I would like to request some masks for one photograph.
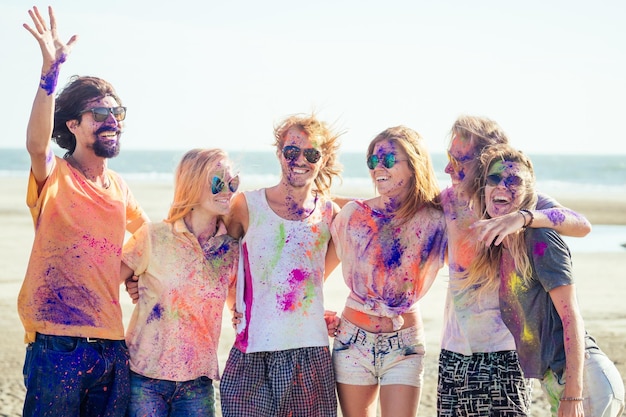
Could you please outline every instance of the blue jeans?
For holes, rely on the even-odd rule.
[[[192,416],[215,417],[215,409],[214,390],[212,380],[204,376],[190,381],[180,382],[149,378],[131,371],[131,399],[127,415],[129,417],[149,416],[154,417],[181,417]]]
[[[585,354],[583,373],[583,404],[585,417],[616,417],[621,416],[624,409],[625,395],[623,381],[613,362],[601,351],[597,349],[586,349]],[[551,412],[553,416],[557,415],[559,404],[565,388],[565,372],[559,377],[552,370],[548,370],[541,381],[542,388],[551,406]]]
[[[123,417],[130,399],[129,376],[129,354],[124,340],[117,341],[98,339],[94,340],[84,338],[64,336],[52,336],[37,334],[36,341],[27,346],[25,361],[23,371],[26,394],[22,416],[60,416],[69,417],[90,416]]]

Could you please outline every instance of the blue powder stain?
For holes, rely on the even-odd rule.
[[[383,245],[383,262],[387,268],[392,269],[399,267],[401,264],[401,259],[403,252],[403,248],[399,239],[393,239],[390,245]]]
[[[420,260],[421,264],[426,263],[431,253],[434,249],[439,247],[444,236],[442,229],[437,229],[437,231],[431,235],[429,237],[426,244],[425,244],[421,254],[421,258]]]
[[[162,306],[160,304],[156,304],[153,308],[150,314],[147,319],[147,323],[149,323],[153,321],[154,320],[160,320],[162,316],[164,310]]]
[[[40,87],[46,91],[47,95],[53,94],[56,88],[60,67],[61,64],[65,62],[66,58],[66,54],[62,54],[59,59],[53,62],[48,72],[41,77]]]

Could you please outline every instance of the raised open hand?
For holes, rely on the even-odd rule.
[[[48,8],[50,20],[49,28],[47,23],[40,13],[36,6],[28,12],[34,24],[34,28],[26,24],[23,25],[35,38],[39,44],[41,49],[44,62],[44,72],[48,70],[50,67],[57,66],[64,61],[71,50],[78,37],[77,35],[73,35],[66,44],[60,41],[58,35],[56,18],[52,7]]]

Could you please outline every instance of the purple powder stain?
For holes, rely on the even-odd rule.
[[[299,269],[295,269],[291,271],[290,276],[287,282],[290,291],[279,296],[278,302],[283,311],[291,311],[296,310],[302,299],[301,291],[298,290],[302,287],[302,283],[308,279],[309,274]]]
[[[157,303],[153,308],[147,319],[147,323],[149,323],[156,320],[160,320],[162,316],[164,310],[162,306],[161,305]]]
[[[401,258],[403,254],[403,248],[399,239],[393,239],[388,245],[386,244],[383,245],[383,260],[385,267],[389,269],[393,269],[398,268],[401,264]]]
[[[427,242],[424,246],[421,253],[420,264],[422,265],[427,262],[429,258],[432,251],[440,246],[441,243],[445,238],[444,232],[440,229],[437,229],[434,233],[429,236]]]
[[[553,225],[558,225],[562,224],[565,220],[565,215],[559,210],[550,210],[547,215],[548,219],[550,220]]]
[[[47,95],[53,94],[56,88],[57,83],[60,69],[60,65],[66,61],[67,55],[62,53],[58,60],[55,60],[46,74],[43,74],[41,78],[40,87],[46,91]]]
[[[537,242],[534,247],[533,253],[538,256],[544,256],[546,250],[548,245],[547,244],[546,242]]]

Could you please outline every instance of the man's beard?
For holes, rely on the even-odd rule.
[[[98,131],[96,134],[96,139],[92,146],[93,149],[96,156],[106,158],[112,158],[118,155],[120,151],[120,143],[121,131],[118,131],[118,136],[116,141],[102,140],[99,135],[102,131]],[[110,131],[109,129],[104,131]]]

